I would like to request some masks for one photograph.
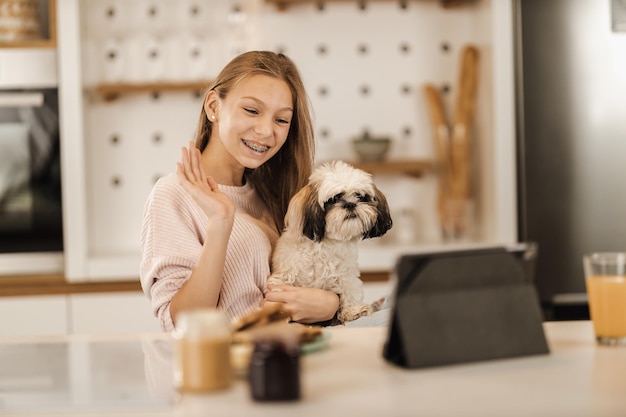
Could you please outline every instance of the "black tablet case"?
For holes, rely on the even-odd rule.
[[[534,266],[537,250],[535,244],[525,244],[510,248],[496,248],[439,253],[401,256],[397,262],[394,273],[397,280],[394,303],[388,336],[383,351],[384,358],[397,365],[408,368],[418,368],[511,357],[550,353],[542,327],[542,315],[536,291],[533,284]]]

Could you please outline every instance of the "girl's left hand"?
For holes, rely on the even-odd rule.
[[[268,290],[265,296],[265,301],[270,302],[280,302],[284,304],[283,309],[291,318],[294,321],[307,324],[320,322],[329,320],[333,318],[339,307],[339,298],[337,294],[331,291],[314,288],[297,287],[286,285],[267,285]]]

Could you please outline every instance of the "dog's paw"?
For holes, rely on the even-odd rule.
[[[384,296],[375,301],[370,304],[373,312],[379,311],[387,301],[388,296]]]
[[[285,284],[284,280],[280,277],[276,276],[270,276],[267,280],[267,282],[266,283],[270,285],[280,285]]]
[[[373,310],[371,305],[363,304],[358,305],[346,306],[342,308],[338,315],[338,319],[344,322],[352,321],[364,316],[372,315]]]

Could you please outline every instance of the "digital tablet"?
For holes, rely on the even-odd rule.
[[[394,271],[396,282],[391,317],[383,355],[388,361],[404,367],[415,368],[544,353],[549,351],[543,331],[542,315],[536,290],[533,284],[535,264],[538,252],[536,243],[525,243],[509,246],[402,255],[397,261]]]

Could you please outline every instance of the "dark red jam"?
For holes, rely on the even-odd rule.
[[[256,342],[250,361],[249,374],[249,380],[252,398],[256,401],[293,401],[300,399],[300,350],[298,345],[290,346],[283,341],[273,340],[261,340]]]

